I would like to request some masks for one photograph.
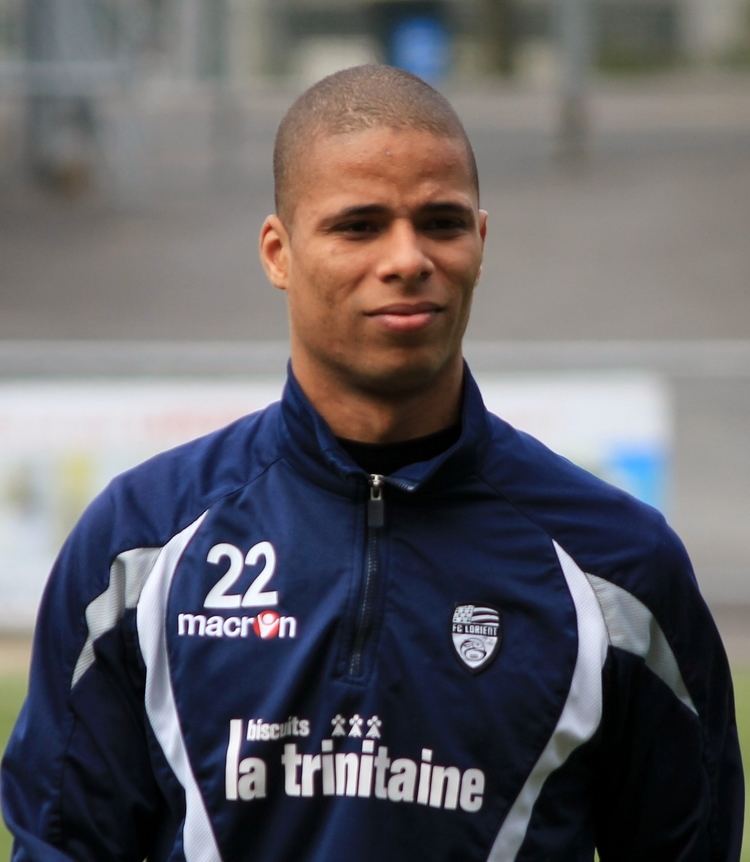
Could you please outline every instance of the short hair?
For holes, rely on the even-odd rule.
[[[342,70],[323,78],[299,96],[282,119],[276,135],[273,160],[276,211],[282,219],[294,210],[290,200],[295,171],[316,138],[339,135],[375,128],[414,129],[461,141],[465,147],[470,176],[478,196],[479,192],[478,173],[473,148],[459,117],[447,99],[423,80],[406,71],[385,65],[367,64]]]

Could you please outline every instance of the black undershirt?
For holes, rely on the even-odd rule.
[[[354,441],[343,438],[337,438],[340,444],[355,462],[359,466],[371,475],[389,475],[410,464],[429,460],[445,451],[456,442],[460,434],[460,422],[447,428],[423,437],[400,442],[383,444]]]

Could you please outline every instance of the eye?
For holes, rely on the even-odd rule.
[[[346,235],[362,238],[376,234],[379,230],[379,226],[375,221],[363,219],[349,221],[336,225],[335,232]]]
[[[468,228],[468,224],[465,218],[458,216],[435,216],[425,221],[422,227],[423,230],[429,233],[444,235],[456,235],[465,232]]]

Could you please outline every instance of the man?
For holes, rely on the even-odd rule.
[[[600,482],[486,412],[460,351],[487,230],[471,147],[457,117],[444,98],[416,78],[388,67],[365,66],[336,73],[302,95],[281,124],[275,150],[277,210],[262,226],[259,251],[269,280],[288,297],[292,364],[282,402],[117,478],[85,514],[57,561],[39,614],[29,696],[4,760],[3,790],[6,819],[16,836],[15,860],[239,860],[319,862],[346,860],[592,860],[596,846],[602,860],[738,860],[741,834],[742,780],[727,661],[681,545],[658,513]]]

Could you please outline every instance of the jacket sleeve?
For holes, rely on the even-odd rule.
[[[604,672],[604,713],[600,739],[599,783],[595,801],[597,844],[602,862],[660,862],[737,862],[740,857],[744,809],[744,787],[729,667],[719,635],[699,591],[683,546],[669,530],[647,578],[641,578],[640,596],[609,610],[610,649]],[[641,626],[641,649],[633,649],[633,633]]]
[[[162,828],[169,817],[154,775],[153,758],[143,707],[143,676],[139,661],[134,615],[121,584],[112,582],[115,509],[106,493],[91,506],[63,548],[47,584],[37,620],[28,694],[3,758],[2,771],[3,813],[14,838],[13,862],[130,860],[140,862],[147,856],[159,824]],[[98,637],[92,642],[92,626]]]

